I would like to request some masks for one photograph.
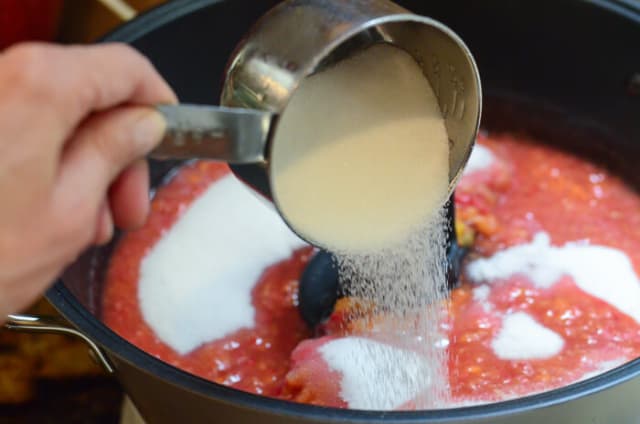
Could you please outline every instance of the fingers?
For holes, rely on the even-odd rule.
[[[150,108],[130,106],[115,109],[92,116],[79,128],[70,142],[61,161],[62,178],[66,172],[71,172],[74,177],[81,178],[88,183],[88,189],[105,193],[107,188],[115,178],[128,166],[151,151],[160,141],[164,134],[166,124],[162,115]]]
[[[149,180],[148,165],[145,160],[139,160],[123,171],[112,185],[109,191],[109,199],[114,222],[120,228],[129,230],[138,228],[143,225],[149,212]]]
[[[127,226],[138,225],[147,213],[145,165],[137,164],[161,139],[165,129],[165,121],[150,106],[157,103],[171,103],[177,101],[174,93],[145,57],[124,45],[107,45],[84,47],[64,47],[42,44],[23,44],[4,51],[0,56],[0,194],[3,201],[0,211],[0,285],[8,287],[0,300],[0,315],[25,305],[89,244],[109,240],[115,223]],[[109,200],[108,188],[116,181]],[[129,201],[131,210],[124,206]]]
[[[126,45],[113,43],[93,46],[75,46],[61,50],[61,54],[69,56],[63,59],[74,64],[72,71],[65,65],[65,72],[69,73],[69,86],[65,88],[81,94],[78,98],[78,110],[69,112],[76,114],[75,119],[82,119],[86,110],[96,111],[108,109],[125,102],[130,104],[149,105],[161,103],[177,103],[177,98],[170,87],[157,72],[149,60],[132,48]],[[63,68],[58,70],[63,73]]]
[[[101,219],[99,209],[107,195],[107,191],[116,177],[137,160],[143,157],[158,144],[164,134],[165,122],[161,115],[151,108],[130,106],[119,108],[96,114],[84,122],[69,142],[60,163],[60,170],[54,191],[55,204],[62,208],[56,212],[59,217],[74,216],[72,224],[76,229],[87,225],[88,233],[81,231],[74,232],[78,238],[77,244],[81,249],[98,238],[97,234],[102,234],[96,227]],[[140,165],[136,165],[118,180],[113,192],[114,204],[114,220],[128,224],[137,224],[143,220],[148,206],[143,204],[146,197],[147,184],[142,172],[147,170]],[[137,203],[131,213],[126,212],[124,202],[133,199]]]
[[[104,199],[99,209],[97,221],[96,232],[94,244],[98,245],[102,245],[108,243],[111,239],[113,235],[114,231],[114,222],[110,208],[108,199]]]
[[[112,238],[115,226],[125,230],[137,229],[145,223],[149,210],[149,184],[148,165],[145,159],[140,159],[124,170],[116,179],[109,189],[108,199],[104,199],[98,214],[98,220],[94,244],[99,245],[108,243]]]
[[[29,117],[38,116],[39,125],[28,127],[27,130],[37,132],[45,139],[62,144],[77,125],[93,112],[106,110],[122,103],[144,105],[177,102],[175,94],[146,58],[130,47],[120,44],[64,47],[39,43],[30,43],[11,48],[0,58],[0,66],[3,70],[0,87],[3,97],[12,99],[12,117],[23,110],[24,122],[17,122],[24,132]]]

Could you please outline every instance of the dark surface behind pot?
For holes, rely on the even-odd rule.
[[[470,0],[424,1],[397,1],[412,11],[439,19],[459,34],[469,46],[479,65],[486,99],[484,127],[494,131],[523,131],[604,160],[636,186],[640,187],[640,174],[635,168],[640,156],[640,96],[631,94],[629,83],[634,74],[640,74],[640,11],[630,1],[554,1]],[[428,411],[404,413],[369,413],[309,407],[254,396],[210,383],[177,370],[140,351],[108,330],[94,317],[100,314],[101,281],[112,245],[85,254],[47,295],[68,319],[109,351],[118,371],[119,379],[150,423],[200,422],[289,423],[328,421],[360,422],[539,423],[637,423],[640,416],[640,381],[630,379],[640,372],[638,361],[591,380],[547,393],[504,403],[449,411]],[[241,0],[218,2],[211,0],[184,0],[168,4],[116,31],[107,39],[130,42],[149,57],[176,90],[183,102],[217,103],[227,58],[248,27],[275,2],[271,1]],[[157,183],[173,164],[153,163],[153,179]]]

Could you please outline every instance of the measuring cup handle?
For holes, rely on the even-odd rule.
[[[155,107],[164,117],[167,123],[166,135],[160,144],[149,156],[155,159],[187,159],[198,158],[219,160],[234,164],[242,164],[259,163],[265,160],[265,150],[273,118],[273,114],[264,111],[238,108],[232,108],[213,106],[179,104],[181,105],[160,105]]]

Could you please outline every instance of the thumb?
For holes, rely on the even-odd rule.
[[[74,216],[74,225],[87,226],[86,231],[71,231],[71,234],[82,234],[82,248],[92,242],[97,230],[96,227],[101,206],[112,183],[124,169],[147,154],[162,140],[166,127],[163,116],[150,107],[126,106],[92,115],[82,124],[65,146],[61,159],[56,187],[54,193],[55,205],[62,209],[57,211],[59,217]]]
[[[162,115],[151,108],[147,107],[127,106],[95,114],[84,122],[66,144],[61,162],[61,179],[67,169],[71,172],[83,170],[91,170],[90,174],[84,174],[84,178],[93,176],[105,189],[120,172],[136,160],[146,155],[161,141],[166,128],[166,124]]]

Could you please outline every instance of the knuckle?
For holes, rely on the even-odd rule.
[[[130,83],[131,80],[137,81],[141,79],[139,72],[148,68],[152,68],[151,62],[139,53],[134,48],[122,43],[110,43],[102,45],[90,47],[93,53],[100,53],[102,61],[109,60],[112,64],[117,63],[119,68],[123,66],[128,70],[127,75],[127,83],[121,81],[110,81],[104,80],[110,76],[105,73],[103,69],[95,68],[86,70],[86,80],[84,84],[78,84],[76,98],[80,111],[85,111],[95,109],[104,109],[106,105],[113,106],[114,100],[114,95],[123,97],[118,101],[125,102],[129,100],[125,97],[131,94],[125,92],[122,87]]]
[[[100,84],[95,84],[91,82],[82,82],[84,83],[79,83],[75,89],[74,97],[77,104],[77,115],[83,116],[92,111],[93,105],[100,101],[101,101],[102,92],[100,89]]]
[[[6,62],[4,66],[9,77],[11,86],[18,88],[24,93],[37,94],[42,94],[47,89],[49,53],[45,47],[37,44],[22,44],[11,48],[6,52],[5,57]]]
[[[118,165],[130,155],[130,129],[126,121],[126,110],[114,110],[103,114],[99,119],[95,121],[91,127],[87,136],[91,138],[91,142],[100,158],[111,166]]]

